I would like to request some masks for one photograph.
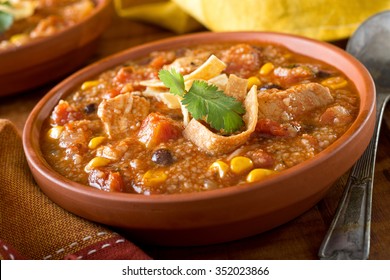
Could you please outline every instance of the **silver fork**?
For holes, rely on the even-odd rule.
[[[390,96],[390,11],[386,11],[375,15],[364,22],[355,32],[348,42],[346,50],[353,55],[364,64],[374,78],[377,92],[376,99],[376,123],[373,136],[366,150],[351,170],[344,193],[340,202],[335,216],[319,250],[319,255],[320,259],[368,259],[370,244],[370,237],[372,202],[372,197],[374,178],[375,163],[378,141],[384,110]]]
[[[373,136],[367,148],[363,154],[353,167],[348,178],[347,184],[337,210],[335,216],[319,250],[319,259],[368,259],[369,254],[372,201],[372,194],[374,179],[375,161],[380,130],[380,125],[382,121],[385,105],[389,99],[390,93],[381,93],[377,95],[377,104],[378,104],[376,125]]]

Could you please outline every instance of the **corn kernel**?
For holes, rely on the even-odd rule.
[[[93,138],[89,141],[88,146],[91,149],[95,149],[101,144],[105,141],[106,137],[102,136],[98,136]]]
[[[106,158],[102,157],[95,157],[86,165],[84,169],[86,172],[90,172],[93,168],[106,166],[107,165],[110,163],[110,160]]]
[[[28,40],[29,36],[27,34],[21,33],[20,34],[16,34],[12,36],[9,40],[12,44],[19,45]]]
[[[339,76],[335,77],[332,77],[322,81],[321,84],[324,86],[328,87],[332,89],[339,89],[344,87],[347,86],[348,82],[343,78]]]
[[[62,132],[64,128],[63,126],[56,126],[51,128],[50,128],[48,132],[48,136],[53,139],[59,139]]]
[[[168,177],[166,173],[162,170],[156,169],[158,170],[149,170],[144,174],[142,179],[145,186],[156,186],[166,181],[167,177]]]
[[[265,178],[270,175],[276,174],[276,171],[268,169],[256,168],[258,169],[253,169],[247,176],[246,181],[250,183],[253,182],[259,181]]]
[[[274,69],[274,65],[270,62],[268,62],[264,64],[260,69],[259,73],[262,75],[267,75],[271,73],[271,71],[275,70]]]
[[[234,174],[242,174],[247,172],[253,168],[253,164],[252,160],[246,157],[241,156],[237,156],[232,159],[230,163],[230,168]]]
[[[248,89],[252,88],[253,85],[260,86],[261,84],[261,82],[259,78],[255,76],[250,77],[248,79],[248,83],[247,87]]]
[[[88,89],[92,87],[94,87],[100,84],[101,82],[98,80],[90,80],[92,81],[88,81],[84,82],[81,86],[81,89],[84,90]]]
[[[220,160],[216,160],[208,169],[214,172],[218,172],[220,178],[223,178],[225,176],[229,169],[229,165],[224,162]]]

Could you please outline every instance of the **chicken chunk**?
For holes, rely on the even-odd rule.
[[[351,122],[353,118],[353,117],[349,112],[347,109],[342,106],[338,105],[337,105],[327,109],[321,116],[319,120],[321,124],[329,124],[339,126],[343,126]]]
[[[250,45],[246,44],[240,44],[233,46],[229,49],[223,53],[221,59],[227,64],[226,73],[230,74],[234,73],[238,76],[242,78],[247,78],[254,74],[260,67],[262,63],[262,54],[260,50]]]
[[[278,81],[281,86],[286,88],[289,87],[294,84],[305,81],[305,80],[309,81],[315,77],[315,73],[313,69],[309,68],[308,66],[300,65],[299,66],[291,67],[277,67],[273,72],[273,73],[275,77]]]
[[[115,161],[119,161],[125,152],[129,149],[130,145],[126,140],[119,141],[119,143],[115,143],[115,145],[109,144],[111,145],[105,145],[98,147],[96,155],[100,157],[102,157]]]
[[[142,97],[133,95],[132,93],[124,93],[126,94],[121,94],[115,97],[101,102],[98,108],[98,115],[104,124],[106,132],[109,138],[114,138],[128,135],[131,132],[138,130],[144,118],[148,115],[150,106],[149,101]]]
[[[302,116],[311,111],[320,107],[325,106],[333,102],[333,98],[330,93],[329,89],[317,83],[309,83],[294,86],[286,90],[281,91],[274,89],[262,91],[258,94],[259,111],[258,112],[258,120],[267,119],[281,123],[297,120]]]

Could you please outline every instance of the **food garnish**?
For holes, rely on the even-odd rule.
[[[15,20],[26,18],[30,16],[34,13],[36,6],[37,8],[38,2],[36,1],[30,1],[8,0],[0,0],[0,33],[4,32],[12,25]]]
[[[216,86],[200,80],[195,80],[188,91],[186,90],[183,76],[174,69],[169,70],[159,70],[159,77],[165,86],[169,88],[171,93],[182,98],[181,102],[191,114],[194,119],[206,121],[211,127],[219,131],[223,134],[231,134],[240,129],[244,124],[242,116],[245,112],[245,110],[242,103],[238,101],[233,97],[228,96]]]
[[[8,1],[3,1],[5,2],[0,2],[0,34],[6,30],[11,26],[13,22],[13,18],[12,14],[8,12],[8,7],[9,9],[10,5]]]

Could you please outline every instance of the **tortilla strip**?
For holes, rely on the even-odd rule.
[[[147,87],[145,91],[142,92],[142,95],[146,97],[154,97],[157,101],[162,102],[169,108],[172,109],[176,109],[181,108],[181,106],[180,97],[177,96],[170,93],[166,91],[162,91],[154,88]]]
[[[245,131],[239,134],[230,136],[224,136],[214,133],[198,121],[193,118],[183,132],[183,136],[191,141],[201,149],[204,151],[213,155],[227,153],[231,152],[239,146],[245,143],[255,129],[257,121],[258,111],[257,91],[257,87],[253,86],[246,96],[244,104],[246,112],[243,118],[247,128]]]
[[[214,77],[208,80],[199,79],[195,79],[198,81],[203,81],[216,86],[221,90],[225,92],[226,87],[228,82],[228,78],[226,74],[221,74],[219,75]],[[188,92],[192,85],[195,80],[194,79],[190,80],[186,80],[185,83],[185,88]],[[239,101],[243,101],[245,98],[246,92],[247,92],[245,87],[244,97]]]
[[[218,87],[220,90],[225,91],[227,83],[228,83],[228,78],[226,74],[221,74],[212,78],[207,81],[210,84],[212,84]],[[246,91],[245,92],[246,94]]]
[[[140,85],[148,87],[157,88],[166,89],[166,86],[158,79],[150,79],[152,80],[148,80],[140,81]]]
[[[185,88],[188,92],[194,80],[208,80],[219,77],[218,81],[228,80],[220,74],[226,68],[226,64],[215,56],[216,55],[211,55],[201,66],[194,71],[187,75],[183,76],[185,83]],[[160,80],[154,79],[156,80],[151,80],[141,81],[140,84],[148,88],[143,92],[143,95],[148,96],[154,96],[158,100],[163,102],[170,108],[181,108],[183,116],[183,122],[186,126],[189,122],[190,117],[188,111],[185,107],[180,104],[180,99],[174,96],[167,91],[165,85]],[[176,99],[178,102],[177,104]]]
[[[226,68],[226,64],[215,56],[216,55],[211,55],[201,66],[194,71],[188,74],[183,76],[185,82],[193,80],[208,80],[216,76],[220,75],[222,71]],[[152,79],[154,80],[149,80],[141,81],[140,84],[141,85],[149,87],[155,87],[166,88],[162,81],[156,79]]]
[[[231,74],[228,79],[228,84],[227,82],[225,93],[230,96],[231,96],[242,102],[246,97],[247,90],[248,84],[248,80],[246,79],[241,78],[233,74]]]
[[[214,55],[211,55],[205,63],[204,63],[198,68],[194,71],[189,74],[183,76],[185,81],[192,80],[208,80],[220,74],[226,68],[226,64]]]
[[[15,21],[16,20],[20,20],[32,16],[39,5],[39,1],[10,1],[11,5],[6,4],[2,5],[0,5],[0,12],[3,12],[12,15]],[[9,2],[7,1],[0,1],[1,4]]]
[[[190,114],[186,107],[184,107],[186,106],[181,104],[181,109],[183,117],[183,125],[186,126],[189,124],[190,120]]]

